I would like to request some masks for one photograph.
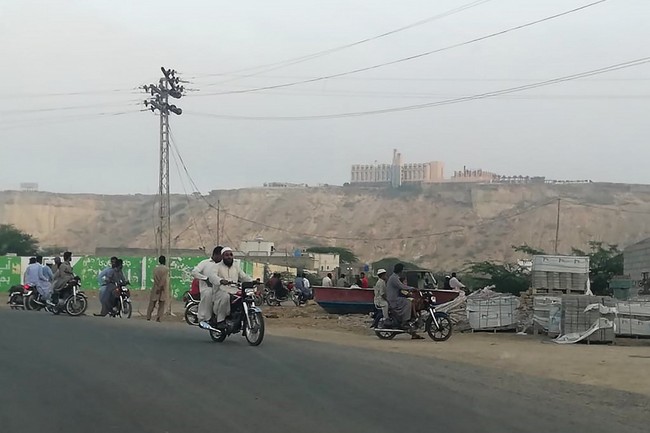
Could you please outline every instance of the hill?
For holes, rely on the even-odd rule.
[[[184,248],[212,247],[216,242],[217,211],[206,204],[220,201],[221,213],[222,243],[237,245],[241,239],[253,239],[258,236],[274,241],[279,249],[319,245],[343,246],[350,248],[367,262],[394,255],[436,269],[457,269],[467,262],[486,259],[509,260],[517,258],[510,245],[526,244],[552,252],[555,240],[557,198],[561,197],[559,252],[569,252],[572,246],[584,247],[589,240],[599,240],[624,246],[650,235],[650,186],[594,183],[586,184],[542,185],[460,184],[446,183],[402,188],[398,190],[350,187],[288,188],[266,188],[214,191],[202,198],[177,195],[171,197],[173,247]],[[36,236],[44,246],[64,246],[80,253],[93,253],[96,247],[154,247],[156,216],[156,197],[141,195],[85,195],[6,191],[0,193],[0,222],[12,224]]]

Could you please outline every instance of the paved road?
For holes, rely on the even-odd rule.
[[[53,316],[43,312],[10,311],[0,308],[0,431],[4,433],[203,432],[312,432],[397,432],[494,433],[517,432],[647,432],[650,410],[647,397],[508,374],[500,371],[419,357],[357,349],[270,336],[257,348],[249,347],[241,337],[230,338],[223,344],[212,343],[204,331],[186,326],[104,318]]]

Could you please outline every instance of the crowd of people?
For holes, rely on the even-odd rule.
[[[23,284],[36,287],[39,297],[34,301],[42,305],[48,304],[55,305],[58,300],[58,294],[74,277],[71,263],[72,257],[72,253],[68,251],[63,254],[63,260],[59,257],[55,257],[52,263],[43,264],[43,257],[40,255],[31,257],[23,275]]]

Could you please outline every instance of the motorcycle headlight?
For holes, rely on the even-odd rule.
[[[255,291],[255,289],[253,288],[247,288],[249,289],[245,289],[245,293],[247,296],[251,296],[254,295]]]
[[[430,299],[432,303],[436,303],[436,298],[435,296],[431,296]]]

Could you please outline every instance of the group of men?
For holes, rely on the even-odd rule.
[[[225,321],[230,313],[231,300],[230,295],[236,294],[238,289],[236,285],[241,282],[253,282],[252,277],[243,272],[238,264],[234,262],[233,250],[228,247],[216,246],[210,258],[202,261],[193,269],[192,274],[194,278],[199,280],[200,300],[198,311],[199,326],[204,329],[213,330],[223,330],[226,326]]]
[[[336,283],[336,287],[364,288],[369,288],[369,281],[365,273],[362,271],[355,281],[355,284],[352,285],[348,285],[345,274],[341,274]],[[328,273],[322,280],[321,287],[334,287],[334,282],[332,273]]]
[[[24,284],[35,287],[40,295],[39,299],[35,299],[36,303],[55,305],[58,300],[58,294],[74,277],[71,264],[72,257],[72,253],[68,251],[63,254],[63,262],[60,257],[55,257],[53,264],[43,265],[43,256],[39,255],[29,259],[29,264],[26,268],[23,277]]]

